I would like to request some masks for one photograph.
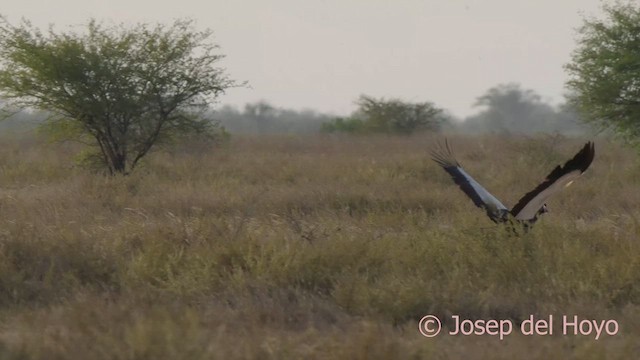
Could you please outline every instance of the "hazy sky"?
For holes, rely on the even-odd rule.
[[[499,83],[517,82],[538,92],[546,100],[553,103],[562,102],[566,77],[563,67],[575,46],[576,30],[584,16],[601,16],[601,0],[261,0],[4,0],[0,12],[15,24],[23,16],[42,28],[52,23],[59,28],[86,22],[89,17],[110,21],[124,22],[151,21],[168,22],[177,17],[196,18],[198,27],[214,29],[216,42],[226,56],[222,64],[232,78],[249,82],[251,88],[231,89],[219,101],[239,106],[262,99],[280,107],[313,109],[336,114],[348,114],[355,108],[354,101],[360,94],[399,98],[409,101],[431,101],[461,117],[477,111],[472,107],[476,98]]]

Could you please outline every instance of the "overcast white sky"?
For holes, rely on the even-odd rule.
[[[58,28],[83,23],[90,17],[110,21],[136,22],[140,21],[169,22],[177,17],[196,18],[198,27],[214,29],[216,42],[226,56],[222,64],[233,79],[249,82],[251,88],[229,90],[219,101],[224,104],[238,105],[263,99],[278,107],[305,108],[345,115],[355,109],[354,101],[360,94],[398,98],[410,101],[431,101],[461,117],[473,113],[475,99],[491,87],[501,83],[516,82],[536,91],[546,100],[554,104],[562,101],[566,76],[563,68],[575,46],[576,28],[580,26],[583,16],[600,16],[602,0],[272,0],[4,0],[0,10],[13,24],[23,17],[42,27],[53,23]]]

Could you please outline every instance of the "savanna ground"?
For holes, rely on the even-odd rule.
[[[315,137],[234,138],[221,149],[195,145],[151,155],[140,169],[128,177],[105,177],[72,166],[73,146],[49,145],[31,137],[0,141],[0,359],[393,359],[523,358],[628,359],[640,354],[640,158],[632,151],[603,139],[596,142],[596,158],[588,173],[548,203],[550,210],[530,233],[516,238],[489,221],[426,154],[436,137]],[[509,206],[580,149],[586,139],[454,136],[452,140],[460,161],[473,176]],[[449,336],[453,313],[469,319],[511,319],[516,325],[529,317],[577,315],[582,319],[616,319],[620,327],[618,335],[563,336],[558,328],[552,336],[522,336],[517,330],[502,341],[494,336]],[[425,314],[434,314],[445,320],[445,331],[435,338],[424,338],[418,331],[418,320]]]

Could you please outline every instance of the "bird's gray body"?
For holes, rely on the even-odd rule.
[[[493,220],[499,222],[505,221],[508,219],[509,209],[494,196],[490,193],[463,169],[457,165],[457,169],[461,175],[465,177],[471,187],[478,195],[484,204],[482,206],[486,211],[488,216]]]

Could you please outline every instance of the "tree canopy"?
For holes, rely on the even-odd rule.
[[[73,139],[87,142],[96,147],[100,162],[113,174],[130,172],[158,141],[183,133],[212,131],[213,123],[202,116],[210,103],[228,88],[235,85],[216,64],[223,56],[217,53],[217,47],[209,41],[211,31],[196,31],[191,20],[177,20],[171,25],[154,24],[118,25],[105,25],[91,20],[82,32],[57,32],[51,27],[48,32],[43,32],[25,21],[16,27],[3,19],[0,25],[0,97],[10,100],[15,105],[49,111],[48,127]]]
[[[525,134],[551,132],[557,132],[569,134],[582,133],[577,116],[571,107],[564,104],[558,107],[554,107],[542,101],[541,96],[531,89],[524,89],[517,83],[499,84],[487,90],[485,94],[477,98],[475,106],[483,108],[480,112],[467,118],[461,126],[462,130],[476,133],[483,132],[510,134],[514,133]]]
[[[410,134],[420,130],[437,131],[446,120],[441,109],[429,102],[415,103],[410,103],[395,99],[378,99],[362,94],[357,101],[358,108],[350,118],[338,118],[333,121],[323,125],[323,132],[334,132],[339,131],[343,132],[358,133],[368,132],[373,133]]]
[[[610,128],[628,140],[638,143],[640,139],[640,7],[631,3],[618,3],[604,6],[605,19],[586,19],[579,31],[578,45],[572,56],[572,61],[565,66],[571,77],[567,84],[572,93],[568,96],[570,103],[579,110],[585,120],[603,129]]]

